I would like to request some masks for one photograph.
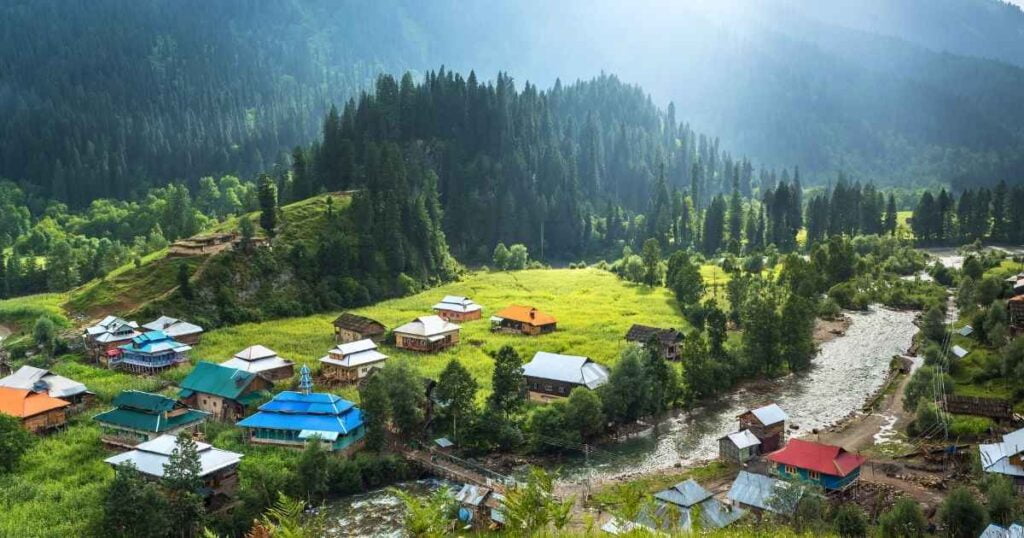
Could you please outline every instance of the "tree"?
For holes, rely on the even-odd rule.
[[[952,538],[973,538],[978,536],[987,524],[987,515],[985,510],[977,500],[970,490],[963,486],[958,486],[947,497],[939,509],[939,518],[946,529],[946,534]]]
[[[239,227],[243,249],[247,251],[251,249],[255,235],[255,229],[251,218],[247,216],[241,216],[239,219]]]
[[[552,476],[539,467],[531,467],[525,483],[520,483],[507,490],[504,505],[504,513],[507,522],[506,526],[513,534],[526,536],[535,534],[550,526],[561,530],[569,521],[574,500],[570,498],[562,501],[557,500],[554,496],[554,481]]]
[[[669,258],[666,280],[666,285],[672,290],[681,306],[685,306],[697,304],[704,292],[704,283],[700,273],[700,266],[692,262],[688,254],[684,251],[677,251]]]
[[[192,300],[194,296],[190,281],[190,274],[188,266],[185,264],[179,264],[177,274],[178,290],[183,298],[187,300]]]
[[[642,257],[644,268],[644,273],[643,282],[649,286],[659,285],[661,282],[661,277],[659,273],[659,266],[661,259],[661,249],[657,239],[652,238],[646,240],[643,245],[642,252]]]
[[[985,478],[984,489],[989,518],[993,522],[1003,526],[1007,526],[1016,521],[1021,512],[1020,502],[1015,493],[1011,480],[1003,475],[988,473]]]
[[[277,219],[277,187],[273,179],[269,175],[263,174],[260,179],[258,186],[258,195],[260,210],[260,224],[269,238],[273,239],[276,235]]]
[[[499,242],[495,248],[493,253],[492,262],[495,268],[499,270],[507,270],[509,267],[509,261],[510,253],[504,243]]]
[[[781,323],[786,333],[786,338],[782,339],[780,349],[784,360],[792,372],[800,372],[809,368],[815,351],[815,347],[813,335],[815,323],[815,312],[812,300],[791,293],[783,306],[781,316]]]
[[[12,416],[0,413],[0,473],[9,473],[16,468],[22,456],[32,445],[34,438],[23,426],[20,420]]]
[[[177,438],[176,445],[164,467],[164,475],[162,480],[168,505],[168,524],[181,536],[196,536],[206,517],[203,498],[199,492],[204,485],[201,477],[202,469],[198,453],[197,443],[188,432],[181,432]]]
[[[519,410],[526,400],[526,393],[525,380],[522,373],[522,361],[518,353],[510,345],[505,345],[500,349],[495,357],[495,364],[492,376],[492,392],[488,399],[488,404],[492,407],[508,416]]]
[[[291,498],[282,493],[278,492],[278,497],[274,504],[261,515],[259,520],[254,522],[252,528],[245,536],[283,538],[315,538],[323,536],[325,527],[324,517],[327,513],[322,511],[316,515],[311,517],[305,514],[305,503]]]
[[[33,339],[36,345],[48,354],[52,353],[54,349],[56,341],[56,330],[53,321],[48,317],[44,315],[38,317],[33,327]]]
[[[944,340],[947,332],[946,321],[946,315],[942,309],[938,306],[933,306],[924,313],[922,320],[922,333],[929,339],[935,342],[940,343]]]
[[[833,517],[833,524],[836,533],[842,538],[859,538],[867,536],[868,526],[865,516],[862,510],[854,504],[853,503],[843,504],[837,508]]]
[[[716,196],[711,203],[705,212],[704,222],[702,230],[702,252],[707,255],[712,255],[719,251],[722,247],[724,238],[726,205],[724,199],[720,196]]]
[[[894,195],[890,193],[886,205],[883,228],[886,233],[890,235],[895,235],[897,229],[898,219],[898,215]]]
[[[389,361],[379,374],[387,391],[390,405],[390,413],[391,421],[398,433],[408,438],[413,438],[420,434],[424,419],[424,406],[426,397],[422,381],[406,362],[393,362]]]
[[[384,381],[378,372],[367,381],[360,391],[360,405],[366,425],[366,447],[371,450],[379,451],[384,447],[390,419],[390,405],[387,388]]]
[[[521,270],[526,268],[529,262],[529,256],[527,247],[522,244],[514,244],[509,247],[508,270]]]
[[[414,495],[399,488],[390,488],[390,492],[401,500],[405,508],[404,529],[412,536],[418,538],[437,538],[447,534],[452,524],[453,513],[457,506],[451,492],[446,488],[440,488],[426,497]]]
[[[765,375],[773,375],[781,363],[781,340],[782,334],[777,311],[777,298],[775,293],[762,284],[761,290],[749,294],[742,319],[744,329],[742,337],[743,350],[748,362],[755,368],[759,366]]]
[[[608,383],[603,387],[602,398],[604,411],[609,420],[622,424],[631,424],[647,413],[650,408],[649,403],[650,394],[647,392],[645,383],[647,379],[643,364],[645,353],[643,349],[637,346],[629,346],[622,353],[619,360],[611,372]]]
[[[880,515],[879,522],[883,535],[887,538],[918,538],[924,536],[927,524],[920,507],[917,502],[912,499],[906,497],[898,499],[891,508]]]
[[[925,400],[931,401],[935,398],[934,392],[937,386],[936,377],[940,375],[932,365],[924,365],[916,370],[907,384],[904,390],[903,401],[904,408],[909,409],[916,409],[920,401]],[[952,380],[948,374],[942,374],[942,382],[946,385],[945,390],[952,391]]]
[[[316,442],[307,442],[296,464],[294,478],[295,484],[292,489],[303,497],[309,502],[318,502],[325,497],[329,489],[329,466],[328,454],[322,447],[321,442]]]
[[[566,403],[563,399],[541,407],[530,414],[527,431],[530,435],[533,450],[540,452],[547,451],[553,451],[558,452],[577,445],[581,440],[579,433],[571,428],[567,427],[565,409]]]
[[[569,395],[565,408],[565,426],[579,433],[580,437],[585,440],[597,436],[605,430],[606,420],[602,408],[601,400],[596,392],[582,387],[575,387]]]
[[[646,396],[646,407],[644,414],[648,416],[654,416],[665,411],[670,408],[680,396],[679,379],[676,370],[663,358],[659,355],[656,337],[652,337],[651,341],[642,349],[642,364],[644,380],[640,386],[645,387],[648,392]]]
[[[104,494],[102,527],[104,535],[128,538],[140,536],[160,537],[168,535],[167,503],[155,484],[145,479],[130,461],[116,465],[114,477]]]
[[[464,428],[469,427],[476,411],[475,400],[478,384],[469,372],[458,360],[452,358],[439,376],[435,392],[437,398],[441,404],[439,413],[443,418],[446,424],[450,423],[452,427],[452,434],[456,441],[458,440],[459,423]]]

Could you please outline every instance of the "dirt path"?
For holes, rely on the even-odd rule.
[[[841,446],[849,450],[860,451],[886,440],[896,432],[904,430],[914,417],[904,409],[902,398],[904,389],[911,376],[907,374],[902,374],[896,382],[895,388],[890,388],[881,400],[875,410],[870,413],[860,415],[848,421],[838,429],[820,433],[817,438],[822,442]]]
[[[1,325],[0,326],[0,341],[1,341],[11,335],[13,331],[9,328],[7,326]]]

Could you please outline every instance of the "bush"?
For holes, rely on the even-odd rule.
[[[879,517],[879,525],[883,535],[887,538],[917,538],[925,535],[926,521],[917,502],[908,498],[901,498],[888,510]]]
[[[833,525],[837,534],[843,538],[858,538],[866,536],[868,528],[866,519],[862,510],[854,504],[843,504],[836,509],[833,518]]]
[[[990,419],[986,417],[979,417],[960,415],[952,415],[950,421],[949,430],[951,435],[956,437],[979,438],[991,432],[996,424]]]
[[[974,497],[970,490],[962,485],[953,490],[943,503],[939,511],[939,518],[946,529],[947,536],[954,538],[976,538],[985,527],[988,519],[986,511]]]

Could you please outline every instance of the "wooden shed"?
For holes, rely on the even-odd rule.
[[[776,404],[772,404],[748,411],[738,416],[741,430],[747,429],[761,441],[760,453],[767,453],[780,449],[785,443],[787,414]]]
[[[370,339],[378,343],[384,338],[386,331],[385,325],[375,320],[362,316],[347,312],[340,315],[333,323],[335,330],[335,340],[339,343],[345,343],[352,342],[364,339]]]
[[[646,347],[652,341],[656,342],[658,354],[663,358],[670,360],[676,360],[680,358],[679,353],[680,347],[685,337],[682,332],[673,328],[662,328],[654,327],[638,324],[633,324],[626,335],[626,340]]]

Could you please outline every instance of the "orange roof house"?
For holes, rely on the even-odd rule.
[[[552,316],[542,312],[533,307],[518,305],[510,305],[490,318],[493,330],[502,330],[531,335],[542,334],[555,331],[558,321]]]
[[[72,405],[68,402],[60,399],[54,398],[43,392],[34,392],[29,390],[0,387],[0,413],[9,415],[21,419],[24,426],[31,431],[36,432],[63,426],[66,422],[65,408]]]

